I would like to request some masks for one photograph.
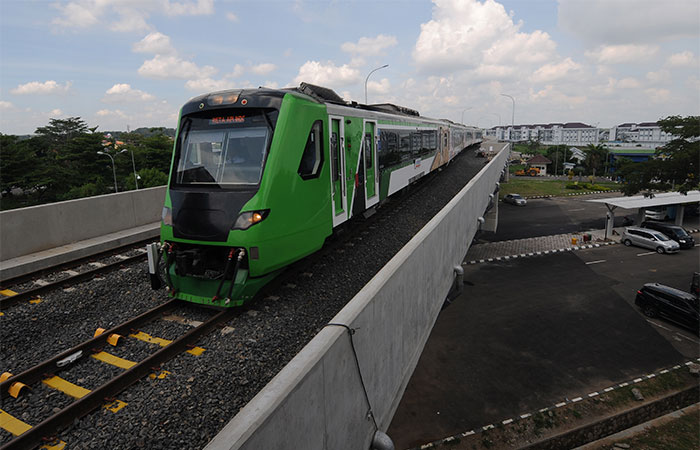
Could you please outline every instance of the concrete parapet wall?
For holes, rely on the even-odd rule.
[[[149,224],[160,220],[165,194],[165,186],[163,186],[43,205],[0,212],[0,260],[4,261],[14,258],[84,240]]]
[[[448,292],[453,284],[455,267],[460,265],[479,226],[478,218],[486,209],[509,154],[507,147],[476,175],[460,193],[418,233],[336,316],[329,325],[322,329],[264,389],[239,412],[229,424],[206,446],[207,450],[300,448],[307,449],[369,449],[375,430],[374,422],[369,414],[370,408],[380,430],[387,430]],[[354,330],[352,336],[342,324]]]

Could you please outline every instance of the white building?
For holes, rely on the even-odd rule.
[[[621,143],[631,143],[635,147],[656,148],[664,145],[676,137],[668,133],[663,132],[657,122],[625,123],[609,129],[605,128],[599,128],[579,122],[570,122],[568,123],[558,123],[508,126],[499,126],[491,129],[489,134],[500,140],[509,141],[534,141],[538,140],[545,145],[579,145],[598,144],[604,141],[607,146],[614,146]]]

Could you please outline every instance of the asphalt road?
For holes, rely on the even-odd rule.
[[[700,270],[700,247],[672,255],[658,255],[639,248],[617,245],[578,251],[474,265],[465,267],[465,292],[440,315],[388,431],[398,448],[412,447],[529,412],[596,391],[700,356],[700,341],[691,333],[663,320],[648,321],[634,305],[635,291],[645,283],[654,281],[688,290],[692,270]],[[571,219],[553,213],[540,215],[542,227],[563,226]],[[554,203],[559,210],[578,209],[576,202],[545,202],[544,212]],[[509,222],[499,220],[499,228]]]
[[[604,204],[587,202],[587,200],[622,196],[620,192],[582,196],[562,197],[556,197],[541,199],[529,199],[526,206],[520,207],[503,202],[499,203],[499,215],[498,232],[494,234],[482,233],[478,240],[491,242],[568,233],[576,233],[596,229],[604,229],[607,208]],[[624,217],[629,215],[631,219],[636,219],[636,211],[617,208],[615,212],[615,227],[623,226]],[[690,227],[697,227],[698,217],[687,217],[686,221]]]

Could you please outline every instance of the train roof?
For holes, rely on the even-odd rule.
[[[248,106],[253,106],[252,102],[261,107],[274,107],[279,108],[283,98],[286,94],[290,94],[323,104],[331,105],[393,116],[402,116],[406,118],[419,118],[423,120],[447,123],[454,126],[467,126],[462,124],[458,124],[447,119],[433,119],[421,116],[417,110],[390,103],[368,104],[362,104],[352,101],[346,101],[330,88],[323,87],[304,82],[297,87],[277,89],[263,87],[255,88],[222,90],[201,95],[191,98],[183,107],[183,113],[187,114],[202,108],[203,104],[208,103],[213,96],[223,96],[248,97],[251,102]]]

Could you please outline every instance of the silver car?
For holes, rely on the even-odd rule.
[[[503,202],[509,203],[513,204],[517,206],[525,206],[527,203],[526,199],[522,197],[518,194],[516,193],[512,193],[514,194],[508,194],[503,197]]]
[[[670,239],[666,235],[654,230],[636,227],[627,227],[622,235],[621,242],[628,246],[633,245],[654,250],[659,254],[668,253],[674,253],[678,252],[680,247],[678,243]]]

